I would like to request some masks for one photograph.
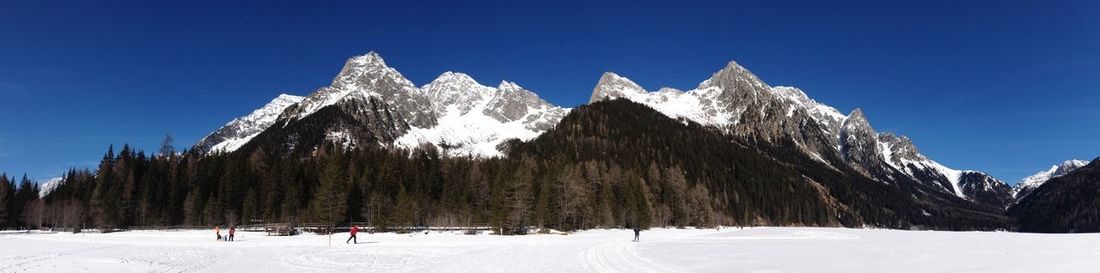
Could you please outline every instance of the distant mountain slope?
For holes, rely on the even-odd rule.
[[[891,183],[902,181],[914,181],[963,198],[1004,208],[1003,200],[1012,199],[1007,184],[981,172],[955,170],[944,166],[922,155],[907,137],[885,132],[877,133],[859,108],[846,115],[832,107],[816,102],[799,89],[792,87],[772,87],[735,62],[730,62],[727,66],[699,84],[695,89],[684,91],[668,88],[653,92],[647,91],[629,79],[610,72],[604,74],[593,91],[589,101],[593,102],[609,98],[624,98],[645,104],[672,118],[680,118],[715,127],[730,135],[771,146],[778,145],[786,140],[792,141],[795,148],[810,157],[835,167],[846,165],[875,180]]]
[[[63,177],[56,177],[48,180],[39,184],[39,193],[38,191],[39,198],[43,198],[48,195],[60,186],[64,182]]]
[[[203,138],[194,146],[193,150],[205,154],[213,152],[231,152],[248,142],[254,137],[271,126],[282,113],[287,108],[303,100],[304,97],[282,94],[264,106],[243,117],[236,118]]]
[[[1021,200],[1037,188],[1050,179],[1060,177],[1088,164],[1088,161],[1078,160],[1068,160],[1059,164],[1051,166],[1048,170],[1040,172],[1025,178],[1018,182],[1013,188],[1013,195],[1016,201]]]
[[[1009,209],[1008,214],[1016,218],[1020,231],[1035,232],[1100,232],[1100,157],[1087,164],[1063,175],[1048,180],[1027,194],[1015,205]]]

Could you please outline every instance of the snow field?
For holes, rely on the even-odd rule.
[[[565,235],[544,234],[521,236],[467,235],[456,232],[359,234],[359,245],[344,244],[347,233],[333,235],[331,247],[327,236],[310,234],[290,237],[267,237],[262,233],[238,232],[236,243],[215,241],[213,231],[136,231],[105,234],[37,233],[0,233],[0,272],[407,272],[1095,272],[1100,266],[1100,234],[1034,234],[999,232],[956,232],[821,228],[769,228],[744,229],[659,229],[642,231],[641,242],[631,242],[633,235],[631,230],[594,230]]]

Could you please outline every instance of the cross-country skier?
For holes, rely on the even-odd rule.
[[[220,233],[220,226],[215,226],[214,230],[215,230],[217,236],[217,240],[222,240],[222,237]]]
[[[637,226],[635,226],[634,230],[633,228],[634,234],[634,240],[632,241],[636,242],[640,241],[640,228]]]
[[[352,226],[350,230],[350,236],[348,240],[346,242],[347,245],[348,241],[353,241],[356,245],[357,243],[357,234],[359,230],[360,229],[356,226]]]
[[[228,234],[228,241],[234,241],[235,237],[235,227],[230,227]]]

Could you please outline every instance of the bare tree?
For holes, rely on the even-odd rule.
[[[174,139],[170,134],[167,134],[162,142],[159,152],[160,156],[171,157],[177,154],[173,144]]]

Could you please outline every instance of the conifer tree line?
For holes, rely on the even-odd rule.
[[[330,223],[366,222],[383,229],[423,226],[486,226],[513,232],[523,232],[528,227],[547,227],[567,230],[600,227],[699,226],[715,226],[727,218],[717,212],[708,189],[688,181],[679,167],[660,167],[654,163],[642,172],[599,161],[571,162],[546,162],[527,155],[512,159],[443,158],[434,150],[402,151],[376,147],[347,151],[330,146],[317,150],[314,156],[298,158],[267,155],[261,150],[252,153],[205,156],[190,154],[149,157],[124,145],[117,154],[110,148],[96,170],[71,170],[64,176],[62,184],[38,203],[42,210],[41,220],[18,222],[25,227],[50,227],[116,229],[146,226],[199,226],[289,222],[308,223]]]
[[[33,182],[24,175],[21,180],[16,180],[15,177],[9,177],[5,173],[0,175],[0,229],[10,228],[13,229],[24,229],[33,225],[41,215],[41,202],[38,197],[39,189],[37,184]]]
[[[28,179],[18,188],[5,176],[0,198],[4,203],[4,227],[36,227],[122,229],[149,226],[183,226],[242,225],[264,223],[316,223],[340,225],[363,222],[382,230],[424,226],[489,227],[509,233],[524,233],[529,226],[568,230],[607,227],[700,226],[730,225],[877,226],[896,228],[979,229],[1006,228],[1005,216],[956,200],[949,208],[930,202],[912,202],[907,192],[862,177],[850,171],[813,167],[816,162],[781,151],[765,152],[703,126],[669,118],[642,105],[621,99],[581,106],[565,117],[555,128],[528,142],[514,140],[501,145],[507,156],[494,158],[447,157],[430,145],[410,151],[373,144],[350,149],[331,144],[300,152],[264,151],[265,145],[247,145],[234,153],[205,155],[190,151],[176,153],[169,139],[154,157],[125,145],[117,152],[110,146],[95,170],[71,170],[64,175],[62,184],[41,200]]]

